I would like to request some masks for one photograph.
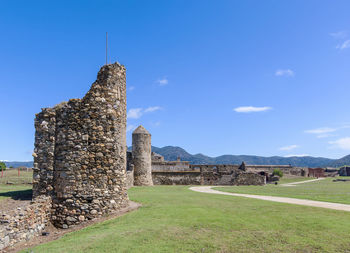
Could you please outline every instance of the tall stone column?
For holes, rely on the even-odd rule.
[[[134,174],[134,186],[152,186],[153,184],[151,166],[152,166],[151,155],[151,135],[144,127],[140,125],[132,134],[132,150],[133,154]]]

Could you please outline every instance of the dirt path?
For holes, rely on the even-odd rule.
[[[299,184],[307,183],[317,181],[323,180],[326,178],[317,178],[319,179],[315,179],[303,181],[290,183],[281,184],[280,186],[285,186],[289,187],[291,186],[295,186]]]
[[[267,196],[259,195],[244,194],[232,193],[224,192],[212,189],[213,186],[199,186],[197,187],[190,187],[189,189],[193,191],[204,193],[215,194],[234,196],[241,197],[251,198],[270,201],[284,203],[285,203],[308,206],[325,208],[350,212],[350,205],[344,204],[326,202],[309,200],[284,197]],[[216,186],[214,187],[218,187],[220,186]]]

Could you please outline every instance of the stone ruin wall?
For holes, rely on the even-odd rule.
[[[152,161],[152,174],[154,185],[263,185],[266,183],[265,176],[262,176],[256,173],[243,171],[239,169],[240,165],[225,165],[221,164],[217,165],[201,165],[189,164],[189,162],[183,161],[165,161],[161,162],[157,161]]]
[[[154,185],[201,185],[201,172],[186,172],[178,171],[180,172],[170,171],[162,171],[164,172],[158,171],[152,171],[152,176]]]
[[[126,185],[127,189],[131,188],[134,184],[134,166],[132,162],[133,158],[132,157],[132,152],[128,151],[127,152],[127,156],[126,175]]]
[[[15,209],[7,213],[0,212],[0,251],[7,247],[12,246],[17,243],[24,241],[27,241],[38,235],[45,229],[46,225],[50,222],[49,217],[51,206],[51,198],[41,198],[40,201],[33,202],[28,205],[27,206]]]
[[[129,204],[126,189],[126,82],[125,67],[117,63],[102,66],[97,79],[83,99],[72,99],[53,108],[46,108],[36,115],[35,124],[36,133],[35,138],[33,188],[33,196],[34,200],[49,196],[52,200],[51,222],[58,227],[65,228],[116,210]]]
[[[247,171],[250,172],[258,173],[262,171],[272,174],[275,168],[276,169],[280,169],[284,174],[285,175],[298,176],[307,176],[308,168],[299,167],[295,167],[290,165],[246,165]]]
[[[156,161],[152,160],[152,173],[154,172],[161,171],[159,172],[168,171],[192,171],[192,169],[190,167],[190,163],[187,161]]]
[[[239,165],[221,164],[215,165],[190,165],[191,168],[196,169],[200,169],[201,173],[201,184],[204,185],[262,185],[266,184],[265,176],[260,175],[256,173],[248,172],[241,170]]]

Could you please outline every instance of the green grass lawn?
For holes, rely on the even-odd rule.
[[[2,200],[9,198],[13,198],[17,199],[21,198],[30,199],[31,197],[31,192],[32,186],[30,185],[6,185],[0,184],[0,204]]]
[[[116,219],[106,221],[66,235],[55,241],[40,245],[27,251],[40,252],[164,252],[349,252],[350,246],[350,213],[320,208],[308,207],[237,197],[199,193],[188,190],[189,186],[156,186],[154,187],[134,187],[129,190],[129,199],[144,204],[140,209]]]
[[[28,183],[32,182],[32,172],[28,172],[22,171],[20,172],[20,176],[18,176],[18,171],[16,170],[5,170],[2,179],[0,176],[0,201],[9,198],[21,199],[25,198],[26,199],[30,199],[31,197],[31,193],[32,185],[28,184]],[[7,184],[7,182],[9,182],[12,184]],[[0,170],[0,174],[1,176],[1,172]]]
[[[278,184],[282,184],[289,183],[298,182],[312,180],[317,178],[309,177],[290,177],[292,178],[287,177],[283,177],[279,180]]]
[[[332,182],[333,178],[327,178],[323,180],[307,183],[300,184],[292,187],[286,187],[272,184],[263,186],[244,186],[221,187],[216,187],[213,189],[229,192],[250,194],[261,195],[278,196],[296,198],[330,202],[339,203],[350,204],[350,182]]]

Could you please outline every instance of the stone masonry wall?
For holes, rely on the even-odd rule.
[[[265,176],[260,175],[255,173],[247,172],[243,173],[241,173],[234,175],[236,176],[232,178],[232,185],[264,185],[266,184],[266,180]]]
[[[35,200],[44,196],[52,197],[52,205],[51,220],[55,226],[65,228],[79,223],[87,219],[92,219],[103,214],[111,212],[127,205],[128,199],[126,188],[126,84],[125,67],[117,63],[102,66],[98,74],[97,79],[83,99],[72,99],[53,108],[45,108],[36,116],[35,123],[36,133],[35,138],[33,188],[33,196]]]
[[[253,172],[257,173],[262,171],[272,174],[275,169],[277,169],[281,170],[284,174],[284,175],[303,176],[307,176],[307,168],[298,167],[294,167],[290,165],[246,165],[247,171],[249,172]]]
[[[198,170],[198,172],[186,172],[178,171],[180,172],[168,171],[153,171],[152,173],[153,183],[156,185],[200,185],[201,183],[201,174]]]
[[[190,163],[187,161],[154,161],[153,159],[152,164],[152,171],[193,171],[192,167],[191,169],[190,167]]]
[[[51,198],[41,198],[40,200],[32,203],[24,207],[16,209],[11,212],[7,213],[0,213],[0,251],[5,248],[13,245],[19,242],[23,241],[27,241],[35,236],[40,234],[45,228],[49,221],[49,216],[51,205]]]

